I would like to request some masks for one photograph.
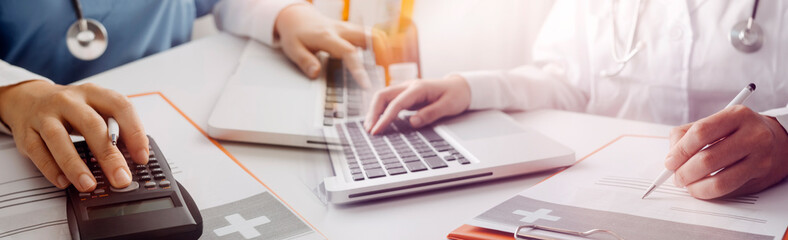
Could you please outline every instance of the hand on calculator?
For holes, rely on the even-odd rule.
[[[69,132],[75,131],[84,136],[90,149],[95,155],[95,159],[112,187],[123,188],[129,185],[132,179],[127,163],[120,151],[110,143],[105,117],[114,117],[120,125],[120,137],[127,147],[136,164],[145,164],[148,160],[148,139],[133,106],[125,96],[111,90],[105,89],[93,84],[73,85],[65,86],[35,80],[0,88],[0,117],[10,127],[17,147],[21,154],[29,158],[49,181],[62,190],[72,184],[81,192],[93,191],[97,184],[96,179],[84,161],[91,159],[81,159],[69,136]]]

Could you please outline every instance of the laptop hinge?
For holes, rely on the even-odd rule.
[[[397,191],[429,186],[434,185],[451,182],[483,177],[491,176],[494,174],[491,172],[484,173],[466,176],[454,178],[440,180],[421,183],[392,188],[380,190],[350,194],[348,198],[355,198],[386,193]]]

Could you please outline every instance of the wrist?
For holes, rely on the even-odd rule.
[[[283,35],[283,29],[285,32],[291,29],[295,21],[299,21],[299,16],[302,12],[307,11],[314,11],[309,3],[297,3],[288,6],[282,9],[278,14],[275,21],[274,26],[274,39],[277,40]]]
[[[20,97],[24,97],[25,92],[29,93],[34,92],[25,89],[35,89],[35,92],[43,92],[42,89],[55,84],[45,80],[34,79],[7,86],[0,87],[0,123],[11,129],[10,126],[13,115],[13,106],[21,104]]]
[[[456,86],[459,96],[458,100],[462,100],[462,105],[463,111],[467,111],[470,107],[472,100],[471,88],[467,80],[462,76],[458,74],[450,74],[443,78],[450,83],[450,86]]]
[[[788,137],[788,130],[786,130],[776,117],[765,115],[761,116],[765,117],[768,124],[775,132],[775,134],[782,134],[787,137]]]

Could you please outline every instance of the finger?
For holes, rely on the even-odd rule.
[[[74,147],[62,122],[55,119],[52,118],[43,120],[37,130],[51,153],[60,169],[62,170],[68,180],[81,192],[89,192],[94,190],[96,185],[96,181],[85,164],[79,156]]]
[[[315,55],[304,46],[301,42],[297,41],[282,41],[282,47],[285,54],[291,61],[295,62],[306,76],[313,79],[318,77],[320,70],[320,63]]]
[[[751,170],[756,159],[746,158],[731,166],[726,168],[715,175],[702,179],[686,186],[688,191],[693,196],[700,199],[709,199],[718,198],[729,194],[742,186],[752,178]]]
[[[101,115],[114,117],[118,123],[120,132],[120,137],[135,163],[140,164],[147,164],[149,153],[149,141],[145,132],[144,127],[133,105],[126,96],[110,90],[101,88],[91,90],[90,95],[87,100],[88,104],[98,111]]]
[[[669,146],[672,147],[685,135],[687,131],[692,125],[692,122],[688,124],[682,125],[674,128],[671,130],[669,138],[670,144]]]
[[[444,95],[439,98],[435,102],[428,105],[417,111],[418,112],[409,118],[411,125],[415,128],[419,128],[426,125],[431,123],[443,117],[450,115],[454,115],[463,111],[456,108],[457,107],[452,106],[454,102],[452,98]]]
[[[107,133],[107,125],[103,118],[95,111],[87,105],[78,105],[65,109],[61,113],[70,124],[84,136],[89,148],[97,160],[99,165],[112,186],[116,188],[123,188],[129,185],[131,181],[131,175],[125,159],[118,149],[112,145]],[[93,176],[98,180],[102,177]]]
[[[363,61],[360,54],[354,46],[346,40],[335,34],[329,34],[321,38],[316,42],[309,43],[306,45],[313,46],[317,49],[324,50],[334,57],[343,59],[343,63],[359,85],[365,89],[371,86],[368,74],[364,68]]]
[[[362,26],[353,24],[342,23],[341,27],[339,29],[339,36],[346,40],[352,44],[359,47],[366,48],[367,41],[371,39],[370,35],[366,32]]]
[[[415,104],[419,102],[423,102],[425,98],[425,95],[422,88],[411,85],[407,89],[393,99],[388,105],[383,113],[380,118],[372,129],[371,134],[375,135],[381,132],[387,128],[392,121],[396,118],[400,111],[406,109]]]
[[[674,180],[674,184],[680,187],[685,186],[701,179],[718,170],[729,166],[746,157],[750,152],[749,148],[742,148],[745,144],[743,143],[746,138],[746,134],[741,131],[737,131],[723,140],[706,149],[695,154],[685,163],[675,171]]]
[[[363,62],[362,57],[359,51],[355,51],[342,57],[343,62],[345,66],[351,74],[352,76],[362,89],[367,89],[371,87],[371,83]]]
[[[331,33],[329,34],[321,35],[321,37],[315,38],[305,39],[303,44],[311,49],[316,50],[322,50],[328,52],[332,56],[336,58],[342,58],[350,54],[354,54],[357,50],[355,46],[350,43],[336,34]]]
[[[17,142],[17,146],[19,146],[25,156],[31,159],[32,161],[47,180],[60,189],[64,189],[70,185],[69,181],[60,169],[42,139],[36,132],[31,129],[22,133],[16,133],[14,138],[24,139]]]
[[[674,146],[670,149],[666,159],[665,165],[667,169],[674,171],[678,168],[699,151],[708,144],[712,143],[734,132],[738,127],[742,117],[734,113],[728,108],[696,122],[689,128],[684,136],[678,140]]]
[[[372,101],[371,107],[367,114],[364,124],[365,129],[369,132],[378,120],[381,114],[382,114],[389,102],[407,88],[407,85],[398,85],[383,89],[376,93]]]

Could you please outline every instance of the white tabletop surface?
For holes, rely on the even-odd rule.
[[[309,190],[304,176],[309,172],[308,167],[319,161],[329,161],[325,151],[221,141],[223,145],[242,163],[329,239],[444,239],[449,232],[463,224],[467,220],[536,183],[551,173],[540,173],[405,196],[349,205],[325,205]],[[93,82],[125,94],[160,91],[200,126],[206,130],[209,116],[227,79],[233,72],[247,40],[226,34],[220,34],[183,45],[169,51],[154,55],[100,74],[76,83]],[[670,130],[668,126],[552,110],[510,113],[516,120],[574,149],[579,159],[622,134],[633,134],[667,136]]]

